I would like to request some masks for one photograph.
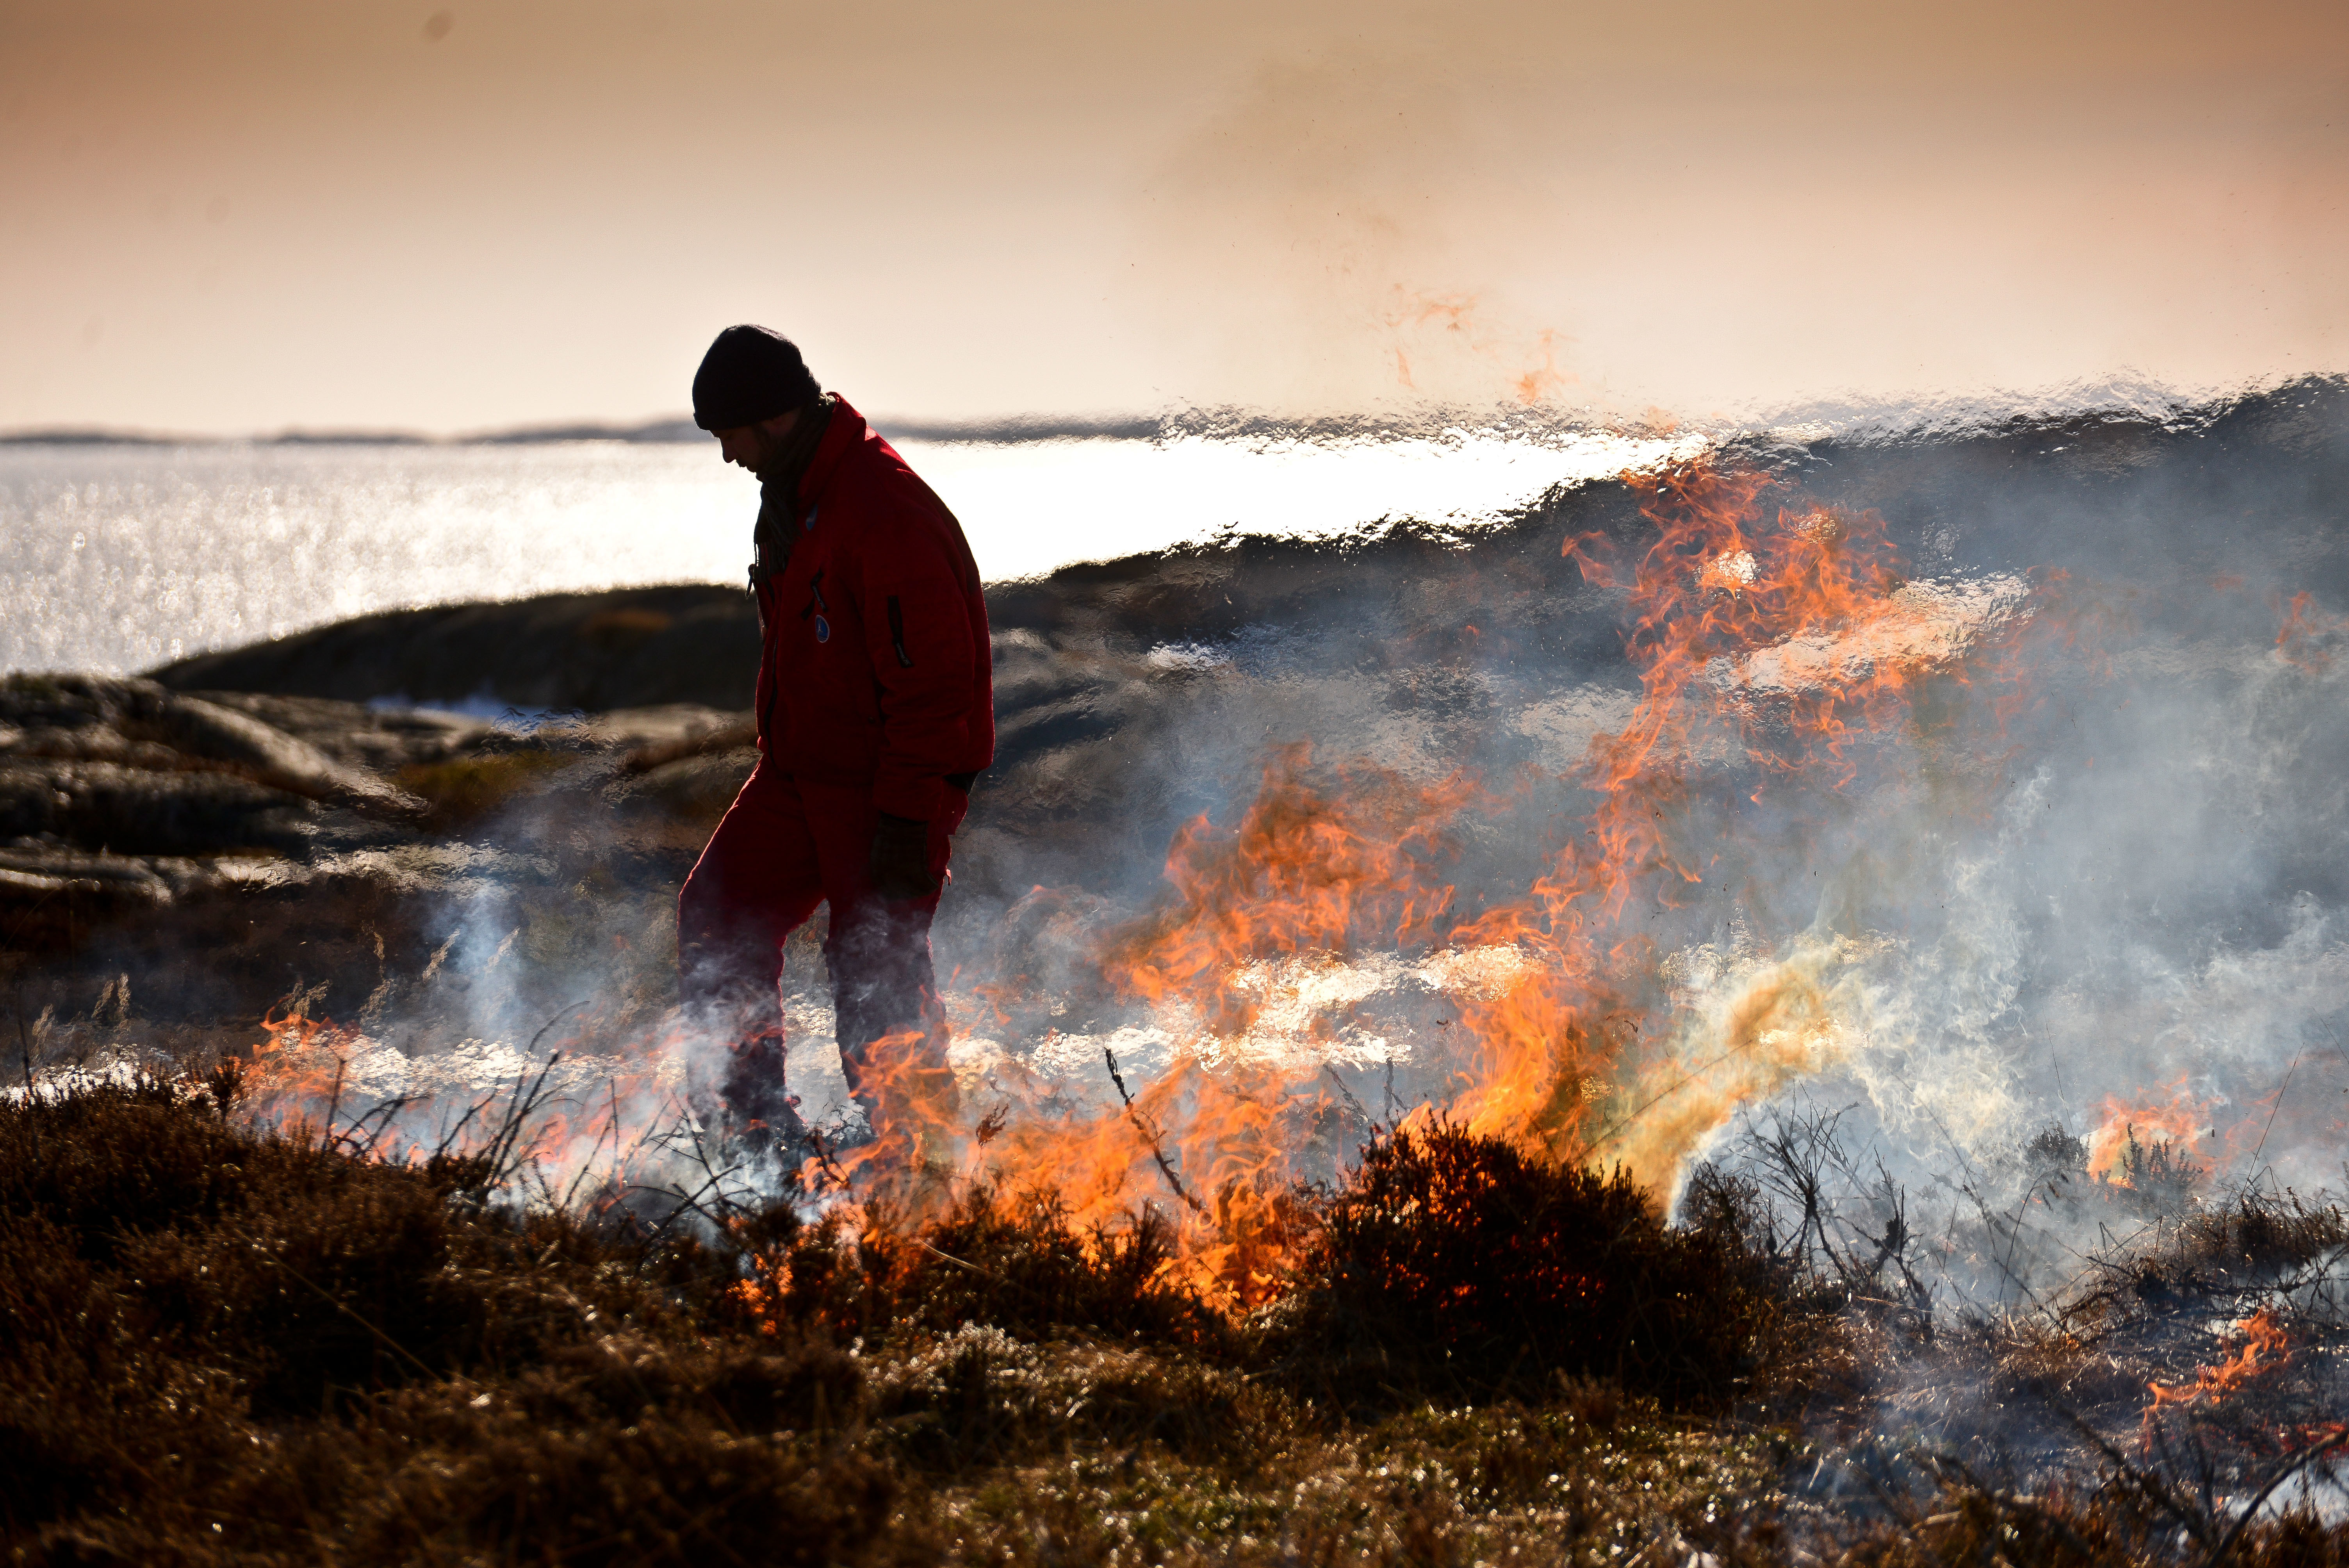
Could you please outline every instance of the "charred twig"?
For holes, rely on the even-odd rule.
[[[657,1240],[688,1210],[700,1215],[716,1228],[723,1229],[723,1217],[711,1213],[700,1204],[703,1195],[716,1191],[721,1202],[732,1206],[724,1196],[723,1180],[740,1168],[739,1164],[730,1164],[721,1169],[714,1162],[698,1128],[689,1140],[692,1154],[709,1178],[691,1194],[685,1193],[680,1186],[674,1185],[661,1189],[640,1187],[639,1191],[660,1191],[664,1198],[675,1197],[678,1201],[651,1233]]]
[[[913,1236],[912,1240],[917,1247],[944,1261],[1001,1284],[1009,1284],[1001,1274],[942,1251],[919,1236]]]
[[[1835,1137],[1843,1113],[1812,1112],[1792,1118],[1778,1114],[1767,1137],[1757,1131],[1750,1135],[1761,1159],[1761,1179],[1766,1187],[1800,1209],[1798,1222],[1785,1246],[1785,1258],[1799,1268],[1808,1268],[1811,1238],[1816,1235],[1820,1253],[1848,1290],[1857,1284],[1859,1274],[1855,1262],[1839,1254],[1828,1228],[1829,1205],[1825,1195],[1828,1168],[1836,1160]]]
[[[26,1089],[29,1095],[35,1085],[36,1078],[30,1033],[26,1024],[24,1014],[24,989],[21,979],[15,988],[15,1013]]]
[[[1342,1081],[1333,1066],[1325,1064],[1325,1071],[1346,1102],[1364,1123],[1375,1130],[1377,1124],[1361,1102]]]
[[[2257,1161],[2271,1130],[2284,1096],[2288,1093],[2291,1081],[2294,1076],[2302,1053],[2296,1052],[2278,1091],[2258,1145],[2254,1149],[2251,1158],[2252,1161]]]
[[[470,1104],[464,1114],[454,1126],[444,1132],[434,1149],[434,1157],[438,1158],[450,1156],[465,1128],[485,1107],[494,1101],[494,1093],[481,1099]]]
[[[371,1157],[395,1118],[421,1097],[414,1095],[400,1095],[384,1102],[357,1118],[352,1127],[337,1138],[339,1145],[360,1159]],[[373,1131],[367,1133],[362,1141],[360,1136],[370,1119],[377,1121]]]
[[[509,1162],[530,1118],[543,1102],[543,1088],[550,1072],[564,1055],[559,1050],[552,1054],[525,1088],[524,1075],[518,1075],[514,1090],[482,1156],[485,1176],[474,1197],[484,1200],[489,1190],[502,1184],[515,1173],[515,1167]],[[547,1032],[560,1020],[589,1004],[584,1000],[559,1008],[536,1032],[524,1054],[532,1057]],[[456,1127],[442,1137],[435,1152],[447,1153],[471,1118],[496,1098],[492,1096],[470,1107]],[[341,1085],[338,1069],[337,1095]]]
[[[558,1009],[536,1032],[524,1054],[526,1057],[533,1056],[544,1035],[559,1021],[590,1005],[590,999],[583,999]]]
[[[553,1053],[525,1090],[523,1075],[517,1075],[515,1090],[485,1153],[485,1188],[502,1184],[515,1170],[510,1161],[530,1117],[541,1103],[543,1087],[553,1067],[561,1061],[564,1053]]]
[[[614,1148],[613,1184],[617,1185],[623,1156],[620,1148],[620,1119],[616,1103],[616,1081],[607,1075],[610,1115],[607,1130]],[[593,1167],[595,1149],[600,1149],[605,1134],[599,1134],[595,1147],[581,1165],[565,1191],[562,1207],[570,1208],[580,1185]]]
[[[810,1125],[804,1129],[804,1133],[820,1170],[844,1191],[851,1185],[833,1159],[817,1130]]]
[[[329,1102],[323,1126],[321,1147],[322,1153],[338,1146],[338,1140],[334,1131],[334,1122],[338,1112],[347,1065],[347,1058],[338,1057]]]
[[[1907,1257],[1909,1245],[1915,1238],[1908,1221],[1906,1191],[1894,1180],[1879,1154],[1877,1160],[1881,1201],[1889,1211],[1882,1237],[1873,1239],[1878,1251],[1868,1267],[1871,1279],[1880,1279],[1887,1262],[1898,1272],[1909,1297],[1907,1307],[1915,1315],[1916,1327],[1927,1341],[1932,1337],[1931,1292],[1912,1269]]]
[[[2293,1457],[2275,1472],[2245,1504],[2232,1526],[2206,1560],[2204,1568],[2218,1568],[2229,1558],[2245,1530],[2258,1515],[2268,1498],[2288,1480],[2339,1449],[2349,1445],[2349,1428],[2345,1428]]]
[[[2057,1412],[2112,1466],[2114,1477],[2178,1523],[2179,1527],[2199,1543],[2209,1544],[2213,1522],[2207,1511],[2178,1497],[2168,1480],[2152,1468],[2133,1463],[2099,1432],[2075,1413],[2064,1410]]]
[[[741,1168],[738,1162],[720,1166],[713,1158],[702,1130],[690,1113],[680,1107],[675,1127],[684,1130],[684,1140],[691,1159],[699,1165],[709,1178],[689,1195],[678,1184],[657,1188],[640,1184],[631,1190],[647,1193],[658,1192],[663,1198],[676,1200],[667,1214],[652,1228],[649,1239],[657,1240],[688,1211],[697,1213],[715,1227],[723,1229],[723,1215],[712,1213],[701,1202],[704,1195],[715,1191],[724,1207],[739,1207],[725,1196],[723,1181]],[[678,1149],[678,1133],[673,1130],[657,1140],[666,1149]]]
[[[1171,1162],[1164,1152],[1159,1134],[1147,1125],[1123,1079],[1112,1047],[1104,1046],[1104,1056],[1110,1075],[1123,1099],[1129,1117],[1150,1148],[1155,1161],[1177,1198],[1196,1212],[1204,1215],[1206,1212],[1203,1204],[1185,1190]]]
[[[572,1205],[581,1184],[593,1170],[595,1157],[606,1137],[613,1139],[616,1164],[618,1150],[618,1122],[616,1088],[612,1092],[610,1117],[605,1129],[597,1132],[595,1141],[567,1185],[560,1207],[568,1210]],[[611,1081],[607,1077],[607,1088]]]
[[[715,1226],[721,1223],[720,1216],[710,1213],[701,1203],[702,1195],[719,1189],[722,1180],[739,1167],[730,1166],[722,1171],[705,1166],[709,1171],[709,1180],[690,1194],[684,1194],[679,1187],[661,1189],[641,1187],[636,1190],[642,1191],[659,1191],[664,1198],[675,1196],[678,1201],[651,1233],[654,1238],[659,1237],[676,1222],[678,1216],[689,1211],[700,1215]]]
[[[1955,1189],[1973,1203],[1988,1233],[2004,1243],[2003,1250],[1990,1254],[1990,1261],[1996,1266],[2003,1281],[2038,1310],[2052,1314],[2053,1309],[2028,1280],[2015,1271],[2012,1264],[2015,1247],[2019,1244],[2022,1222],[2020,1209],[2011,1220],[1992,1210],[1973,1181],[1970,1180]]]

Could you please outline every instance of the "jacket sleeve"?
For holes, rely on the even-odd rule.
[[[874,780],[874,804],[884,813],[923,820],[933,819],[940,809],[945,776],[968,765],[974,645],[962,573],[932,511],[940,505],[916,483],[913,494],[901,490],[890,496],[863,552],[861,609],[869,655],[878,689],[882,738]]]

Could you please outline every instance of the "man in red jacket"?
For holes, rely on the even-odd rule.
[[[762,659],[755,690],[760,759],[679,893],[680,998],[693,1015],[736,1043],[722,1092],[734,1132],[755,1148],[796,1141],[803,1131],[786,1083],[780,983],[784,940],[825,903],[837,1044],[849,1088],[883,1140],[920,1148],[924,1126],[951,1119],[957,1103],[928,942],[955,830],[964,817],[973,779],[992,759],[991,650],[980,579],[957,519],[845,400],[821,392],[792,343],[761,326],[735,325],[718,335],[693,382],[696,423],[718,435],[724,459],[755,472],[762,486],[750,582],[762,622]]]

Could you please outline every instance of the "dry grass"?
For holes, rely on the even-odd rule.
[[[2340,1563],[2344,1534],[2294,1514],[2243,1530],[2133,1459],[2030,1494],[1927,1456],[1889,1456],[1839,1501],[1801,1483],[1832,1458],[1740,1396],[1741,1381],[1809,1365],[1785,1342],[1839,1334],[1723,1220],[1683,1232],[1662,1227],[1619,1181],[1546,1168],[1452,1130],[1379,1144],[1357,1176],[1308,1202],[1319,1230],[1292,1298],[1251,1320],[1229,1322],[1166,1281],[1164,1230],[1150,1216],[1081,1234],[1050,1202],[979,1187],[929,1223],[804,1223],[787,1207],[737,1212],[698,1242],[613,1207],[601,1217],[508,1212],[487,1201],[499,1172],[480,1158],[389,1166],[348,1149],[242,1127],[228,1078],[209,1094],[170,1083],[82,1088],[0,1104],[0,1546],[14,1563]],[[2187,1249],[2199,1257],[2306,1253],[2317,1233],[2229,1225]]]
[[[429,810],[420,824],[429,831],[444,832],[471,826],[527,792],[556,772],[580,762],[579,755],[568,751],[523,748],[507,751],[467,755],[438,762],[414,764],[399,770],[394,778],[400,788],[426,801]]]

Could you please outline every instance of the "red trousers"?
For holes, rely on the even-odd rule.
[[[830,906],[830,929],[823,947],[835,1002],[835,1035],[849,1090],[871,1110],[886,1080],[912,1071],[931,1081],[923,1100],[935,1103],[945,1069],[947,1030],[934,975],[928,935],[938,896],[909,901],[882,900],[871,887],[867,863],[878,815],[870,787],[798,780],[762,758],[718,827],[679,893],[678,916],[680,999],[688,1011],[740,1042],[783,1038],[780,990],[785,941],[823,903]],[[953,832],[966,813],[968,796],[948,786],[930,827],[928,869],[943,882]],[[885,1040],[887,1052],[914,1059],[875,1060],[874,1047]],[[780,1080],[783,1057],[775,1052],[771,1071]]]

